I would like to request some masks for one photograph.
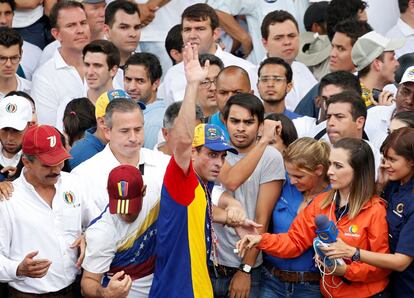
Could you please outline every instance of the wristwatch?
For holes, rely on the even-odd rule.
[[[252,266],[251,266],[247,264],[242,264],[244,263],[240,264],[239,269],[240,270],[245,273],[247,274],[251,274],[251,272]]]
[[[356,248],[356,250],[354,254],[351,258],[351,259],[353,262],[357,262],[360,261],[360,249],[358,248]]]

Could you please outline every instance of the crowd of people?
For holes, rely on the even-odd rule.
[[[414,0],[363,1],[267,0],[0,0],[0,297],[28,298],[35,297],[197,297],[265,298],[276,297],[414,297],[414,161]]]

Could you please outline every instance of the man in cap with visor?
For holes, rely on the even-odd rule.
[[[0,266],[0,282],[9,282],[9,297],[31,297],[35,295],[51,297],[75,297],[75,281],[84,253],[84,245],[82,245],[82,231],[98,213],[94,206],[88,203],[87,189],[76,177],[61,171],[64,161],[71,157],[63,146],[59,132],[51,126],[42,125],[30,127],[23,136],[22,149],[23,154],[22,159],[24,167],[19,178],[13,182],[14,191],[10,199],[0,202]],[[80,247],[80,255],[77,248]]]

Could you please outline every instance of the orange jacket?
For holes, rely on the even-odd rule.
[[[327,192],[316,197],[310,205],[298,214],[287,233],[279,234],[273,234],[265,233],[261,242],[259,243],[258,248],[269,254],[282,258],[293,258],[299,256],[306,250],[312,246],[316,233],[315,217],[321,214],[325,214],[331,220],[336,224],[339,231],[339,237],[346,243],[352,246],[371,251],[385,253],[389,253],[388,240],[388,229],[387,225],[385,204],[379,197],[375,196],[368,202],[363,207],[360,213],[350,221],[347,214],[337,223],[335,213],[335,202],[324,209],[320,208],[322,201],[327,197]],[[391,272],[360,262],[352,262],[347,268],[344,276],[351,284],[343,283],[338,287],[335,287],[342,282],[342,278],[330,275],[325,276],[325,286],[321,278],[321,291],[324,296],[329,297],[369,297],[384,290],[388,283],[387,275]]]

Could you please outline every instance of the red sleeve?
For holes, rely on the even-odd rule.
[[[194,200],[195,196],[195,190],[199,183],[198,179],[194,171],[192,166],[192,162],[190,161],[189,169],[187,174],[179,167],[175,160],[173,155],[167,167],[166,172],[164,176],[164,186],[169,195],[171,199],[182,205],[187,206]]]
[[[305,251],[312,246],[313,240],[316,236],[315,231],[315,225],[314,221],[315,215],[320,213],[320,200],[315,199],[312,203],[298,214],[287,233],[275,234],[270,234],[266,233],[262,235],[263,237],[261,242],[259,243],[258,248],[271,255],[281,258],[293,258],[301,255]]]
[[[369,231],[368,232],[368,237],[369,247],[359,247],[374,252],[385,253],[389,253],[388,236],[388,227],[386,219],[386,208],[381,204],[376,204],[371,208],[372,218]],[[344,277],[350,281],[371,282],[384,279],[390,272],[389,270],[383,269],[360,262],[352,262],[347,268]]]

